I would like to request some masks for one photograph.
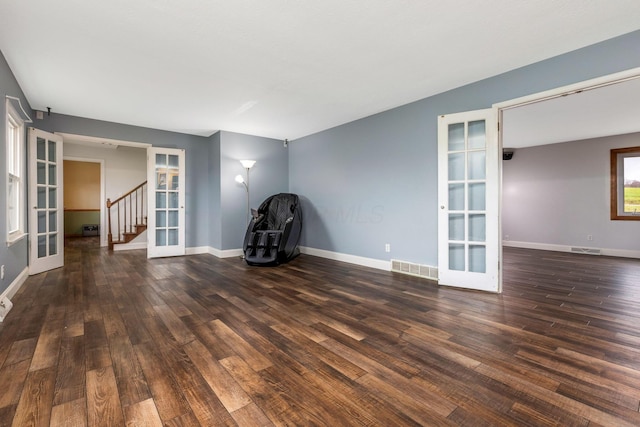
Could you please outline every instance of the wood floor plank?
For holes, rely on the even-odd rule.
[[[185,351],[200,373],[225,407],[230,413],[251,403],[251,399],[242,389],[238,384],[217,361],[213,359],[211,355],[202,344],[197,341],[192,341],[184,346]]]
[[[6,364],[0,371],[0,390],[3,390],[0,394],[0,408],[2,408],[18,404],[28,372],[30,364],[30,359],[26,359],[13,364]]]
[[[87,426],[87,407],[85,398],[81,398],[76,400],[70,401],[57,405],[52,408],[51,421],[51,426],[60,427],[83,427]]]
[[[190,409],[179,387],[175,382],[171,370],[166,364],[153,343],[146,343],[135,346],[136,357],[139,361],[152,394],[154,404],[162,420],[167,420],[176,418],[189,412]]]
[[[123,425],[124,421],[120,399],[118,394],[118,390],[114,373],[111,367],[90,370],[86,373],[87,405],[87,425],[91,427],[96,427],[101,426],[108,427],[112,426]]]
[[[44,427],[49,425],[52,406],[56,369],[52,367],[35,371],[30,371],[25,381],[23,390],[13,420],[13,426],[40,426]]]
[[[430,280],[304,255],[276,268],[254,268],[237,258],[220,259],[207,254],[147,260],[145,251],[112,252],[89,244],[65,246],[65,267],[30,277],[13,298],[14,308],[0,326],[0,425],[162,425],[172,426],[317,425],[374,426],[382,425],[565,426],[640,426],[640,319],[640,260],[504,248],[503,294],[498,295],[438,286]]]
[[[148,399],[125,407],[125,421],[127,426],[146,427],[158,427],[163,425],[153,399]]]
[[[84,336],[71,336],[62,339],[59,364],[57,370],[54,393],[54,405],[58,405],[70,401],[75,401],[85,397],[85,367]]]

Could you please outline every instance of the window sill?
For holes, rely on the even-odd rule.
[[[28,235],[28,233],[17,233],[9,237],[9,239],[7,241],[7,247],[11,247],[13,245],[17,243]]]

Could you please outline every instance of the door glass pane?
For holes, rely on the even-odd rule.
[[[47,231],[46,216],[46,211],[41,211],[37,212],[37,232],[40,233],[46,233]]]
[[[448,177],[450,181],[457,181],[465,179],[465,153],[456,153],[448,155]]]
[[[49,214],[49,231],[54,232],[58,231],[57,230],[57,211],[50,211]]]
[[[49,235],[49,255],[56,255],[57,253],[57,235],[58,234],[54,233]]]
[[[469,179],[474,180],[482,180],[486,179],[486,158],[485,151],[478,151],[474,152],[469,152],[468,157],[468,163]]]
[[[38,236],[38,258],[43,258],[47,256],[46,246],[47,238],[46,240],[46,235],[40,235],[42,236]]]
[[[484,119],[479,121],[468,122],[468,143],[469,149],[475,149],[484,148],[486,145],[486,134],[485,123]]]
[[[156,212],[156,227],[166,227],[167,225],[167,220],[166,211],[162,210],[160,210]]]
[[[166,167],[167,163],[167,156],[164,154],[156,154],[156,161],[155,163],[157,167]]]
[[[57,189],[55,188],[49,188],[49,208],[57,208]]]
[[[168,245],[170,246],[174,246],[178,245],[178,230],[176,229],[169,229],[168,232]]]
[[[46,187],[38,187],[37,190],[37,207],[38,209],[42,209],[46,208],[46,196],[47,194]]]
[[[465,198],[464,192],[465,184],[462,183],[458,184],[449,184],[449,210],[464,210],[464,206]]]
[[[166,208],[166,199],[167,193],[165,192],[160,191],[156,191],[156,207],[160,209],[162,208]]]
[[[169,155],[168,158],[168,166],[171,168],[177,169],[179,165],[179,156],[177,155]]]
[[[465,146],[465,123],[456,123],[448,125],[448,151],[455,151],[464,150]]]
[[[165,246],[167,245],[167,241],[166,230],[164,229],[157,229],[156,232],[156,246]]]
[[[48,169],[49,167],[49,185],[57,185],[56,179],[57,181],[56,170],[56,165],[54,164],[49,164]]]
[[[46,161],[46,141],[42,138],[38,137],[36,145],[37,145],[36,154],[37,160],[41,160]]]
[[[176,192],[172,192],[168,194],[169,198],[169,208],[176,209],[178,208],[178,193]]]
[[[458,240],[460,241],[465,240],[465,214],[449,214],[449,240]]]
[[[174,191],[178,189],[179,183],[179,176],[176,174],[174,174],[170,176],[169,190],[174,190]]]
[[[449,246],[449,270],[464,271],[465,269],[465,251],[464,244],[450,243]]]
[[[161,190],[165,190],[167,187],[167,176],[166,169],[157,169],[156,178],[156,189]]]
[[[483,245],[469,245],[469,271],[473,272],[482,273],[486,273],[486,247]]]
[[[48,155],[49,153],[48,160],[51,162],[56,162],[56,142],[54,141],[48,141]]]
[[[479,211],[485,210],[486,205],[485,194],[485,183],[470,183],[468,187],[469,188],[468,195],[468,209],[474,211]]]
[[[483,242],[486,240],[486,221],[485,214],[469,214],[469,236],[468,238],[470,241]]]
[[[178,211],[176,210],[172,210],[168,212],[168,227],[177,227],[178,225]]]
[[[46,167],[45,163],[41,162],[37,162],[37,184],[44,185],[47,183],[46,180]]]

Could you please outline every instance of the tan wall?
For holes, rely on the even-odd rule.
[[[100,209],[100,163],[85,162],[64,160],[64,206],[65,210],[87,210]]]

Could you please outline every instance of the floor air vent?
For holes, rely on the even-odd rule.
[[[571,252],[574,253],[584,254],[597,255],[601,255],[601,250],[599,249],[593,248],[589,248],[571,247]]]
[[[433,280],[437,280],[438,276],[438,271],[437,267],[435,267],[396,260],[391,259],[391,270],[395,272],[401,273],[414,276],[421,277]]]

